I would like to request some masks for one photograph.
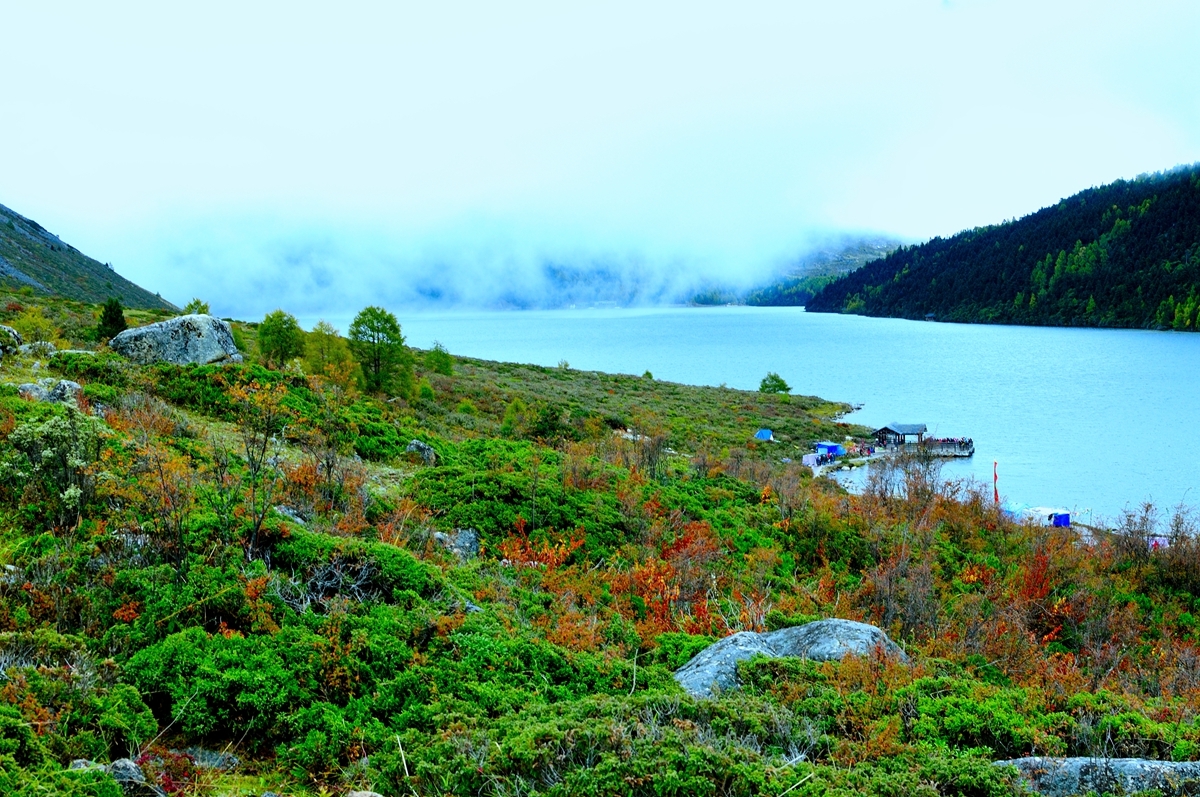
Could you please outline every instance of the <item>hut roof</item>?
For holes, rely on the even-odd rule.
[[[924,434],[927,430],[926,424],[910,424],[892,423],[880,429],[876,430],[876,434],[883,432],[888,431],[901,435],[909,435]]]

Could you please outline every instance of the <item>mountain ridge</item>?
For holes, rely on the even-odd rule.
[[[1195,330],[1200,309],[1200,167],[1199,163],[1090,188],[1019,219],[976,228],[895,251],[827,284],[807,304],[809,310],[962,322]]]
[[[84,254],[34,221],[0,203],[0,282],[16,288],[28,288],[40,293],[86,302],[100,302],[112,297],[118,298],[125,307],[141,309],[177,309],[173,304],[116,273],[112,268]]]

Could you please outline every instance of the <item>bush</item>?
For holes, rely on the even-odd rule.
[[[130,381],[131,366],[125,359],[112,352],[102,352],[95,355],[60,351],[53,354],[48,363],[50,367],[69,379],[78,381],[99,383],[120,389],[127,387]]]

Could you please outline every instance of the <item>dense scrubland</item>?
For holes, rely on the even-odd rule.
[[[1020,219],[985,226],[897,250],[821,287],[807,303],[808,310],[920,319],[931,313],[939,320],[963,322],[1197,330],[1200,311],[1200,166],[1195,165],[1088,189]]]
[[[0,375],[9,384],[50,373],[84,385],[77,407],[28,401],[11,385],[0,386],[0,793],[120,795],[120,787],[100,769],[67,770],[70,761],[134,757],[157,785],[172,794],[337,794],[363,787],[388,795],[1009,795],[1022,790],[1012,771],[991,761],[1034,753],[1200,759],[1200,561],[1191,514],[1142,508],[1090,532],[1015,524],[974,486],[941,479],[936,462],[917,459],[877,468],[860,496],[781,459],[818,439],[861,432],[836,421],[844,406],[809,398],[667,384],[653,379],[469,360],[441,351],[395,350],[394,371],[370,393],[356,351],[329,327],[279,344],[279,327],[237,324],[245,364],[135,367],[108,352],[63,354],[6,357]],[[776,629],[826,617],[860,619],[880,625],[908,651],[912,665],[872,657],[825,663],[761,658],[741,664],[742,688],[704,701],[683,694],[671,672],[714,640],[740,630]],[[87,344],[86,307],[37,307],[63,348]],[[232,773],[199,768],[192,747],[235,753],[242,762]],[[479,533],[478,554],[443,544],[457,528]],[[26,323],[30,296],[12,296],[0,321]],[[754,443],[759,426],[773,427],[781,444]],[[415,438],[433,451],[407,450]]]

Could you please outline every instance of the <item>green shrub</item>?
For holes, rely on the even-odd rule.
[[[130,363],[115,353],[107,352],[89,354],[62,351],[54,353],[49,359],[48,365],[66,378],[82,382],[98,383],[120,389],[126,388],[129,384],[132,367]]]
[[[84,384],[82,392],[85,398],[93,404],[102,404],[110,407],[115,405],[120,395],[118,390],[108,385],[98,384]]]

